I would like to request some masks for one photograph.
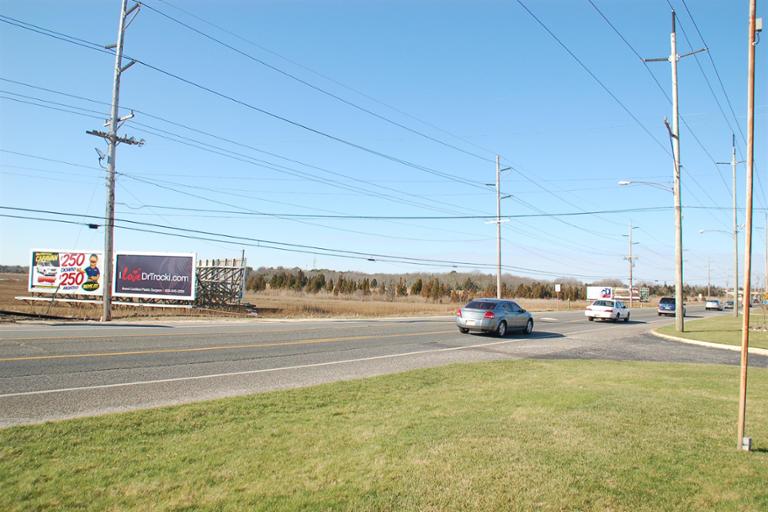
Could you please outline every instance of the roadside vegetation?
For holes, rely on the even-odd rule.
[[[688,339],[739,346],[741,345],[742,317],[736,318],[728,313],[698,320],[688,320],[685,324],[686,333],[678,333],[673,324],[658,329],[659,333]],[[750,347],[768,349],[768,313],[760,308],[753,308],[750,318]]]
[[[594,361],[533,361],[527,360],[451,366],[368,379],[151,410],[0,430],[0,509],[6,511],[53,510],[428,510],[435,511],[468,510],[768,510],[768,370],[751,370],[748,429],[756,448],[751,454],[735,450],[737,367]]]

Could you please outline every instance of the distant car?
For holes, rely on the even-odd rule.
[[[721,311],[725,310],[723,305],[719,300],[715,299],[710,299],[712,300],[707,300],[705,304],[705,310],[709,311],[712,310]]]
[[[585,310],[585,315],[589,321],[593,321],[597,319],[607,320],[617,322],[621,320],[628,322],[630,318],[630,310],[621,301],[608,299],[600,299],[592,302]]]
[[[732,310],[734,307],[734,301],[730,300],[726,300],[723,307],[726,310]]]
[[[513,301],[509,300],[485,298],[480,298],[472,301],[462,308],[458,309],[456,315],[456,323],[460,332],[465,334],[471,331],[491,333],[503,338],[510,330],[519,330],[526,334],[533,332],[534,323],[532,315]]]
[[[676,312],[676,301],[674,297],[664,297],[660,299],[657,311],[659,316],[675,316]],[[683,304],[682,311],[684,316],[686,316],[686,309],[685,304]]]

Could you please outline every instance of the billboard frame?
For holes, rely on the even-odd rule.
[[[197,254],[193,252],[186,253],[176,252],[158,252],[136,251],[115,251],[113,258],[113,269],[112,292],[112,297],[142,298],[146,299],[161,300],[195,301],[197,294],[197,270],[196,266],[197,258]],[[118,273],[117,260],[119,255],[182,257],[192,257],[191,296],[169,295],[159,295],[136,293],[117,292],[116,289]]]

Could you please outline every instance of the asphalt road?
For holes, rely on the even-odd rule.
[[[649,330],[672,319],[658,317],[653,309],[633,311],[631,323],[586,322],[582,311],[537,314],[535,331],[530,337],[513,333],[502,339],[483,335],[461,335],[450,318],[312,321],[264,321],[117,323],[109,325],[66,323],[0,325],[0,427],[180,403],[378,375],[446,364],[520,358],[634,360],[738,365],[739,353],[660,340],[648,334]],[[749,364],[768,368],[768,358],[752,355]],[[693,318],[709,314],[691,306],[688,314]]]

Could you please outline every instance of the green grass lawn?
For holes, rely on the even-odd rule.
[[[742,317],[735,318],[731,314],[714,316],[699,320],[686,320],[685,325],[686,332],[678,334],[673,324],[657,329],[657,331],[663,334],[716,343],[741,346],[741,338]],[[758,330],[751,330],[768,326],[768,315],[764,318],[763,313],[758,311],[751,314],[750,319],[750,347],[768,349],[768,331]]]
[[[507,361],[415,371],[396,375],[151,410],[0,430],[0,510],[382,510],[386,511],[517,510],[768,510],[768,370],[751,369],[747,433],[755,439],[756,452],[746,453],[735,450],[738,367],[590,361]]]

